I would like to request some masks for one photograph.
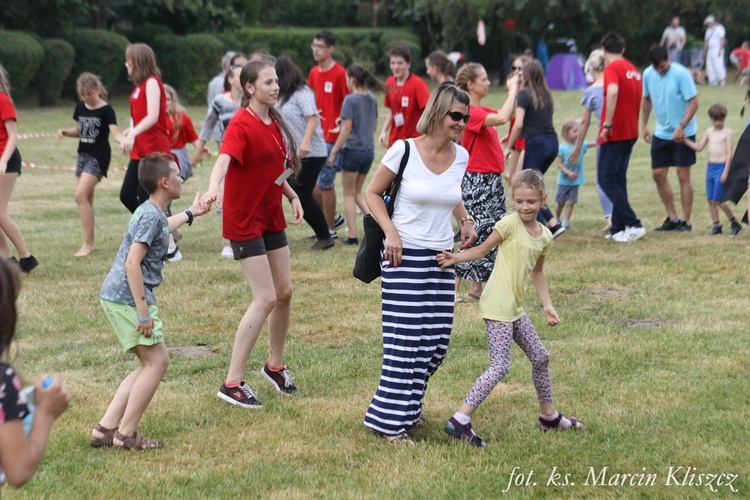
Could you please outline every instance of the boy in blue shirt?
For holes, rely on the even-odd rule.
[[[169,244],[169,234],[184,224],[192,225],[193,217],[202,215],[210,210],[210,206],[201,206],[198,192],[190,209],[167,218],[165,212],[170,202],[180,198],[182,185],[179,168],[172,157],[163,153],[151,153],[139,161],[138,180],[151,197],[139,206],[132,216],[114,263],[102,286],[99,300],[125,351],[133,351],[141,365],[122,381],[105,414],[92,431],[91,445],[95,447],[108,446],[139,450],[163,448],[163,443],[159,440],[146,438],[137,432],[137,426],[153,396],[169,364],[169,359],[162,332],[162,322],[159,317],[153,290],[162,282],[162,272]]]
[[[563,123],[561,132],[563,140],[558,147],[557,165],[559,169],[557,183],[557,190],[555,200],[557,204],[556,217],[565,229],[569,228],[570,220],[574,206],[578,201],[579,186],[585,183],[584,166],[584,158],[589,146],[596,144],[582,143],[577,161],[573,163],[570,162],[570,157],[575,147],[580,128],[580,120],[566,119]]]

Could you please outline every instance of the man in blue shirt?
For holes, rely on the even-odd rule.
[[[697,128],[696,121],[694,117],[698,107],[697,90],[688,69],[678,63],[670,61],[666,48],[655,44],[649,51],[649,59],[652,65],[643,72],[643,97],[641,105],[641,126],[643,139],[651,144],[652,176],[656,184],[659,195],[667,213],[667,217],[662,225],[655,231],[672,231],[689,232],[692,228],[690,221],[693,199],[693,190],[690,178],[690,167],[696,162],[696,154],[683,141],[687,137],[694,141]],[[681,219],[677,214],[672,190],[667,175],[670,166],[676,166],[680,188],[680,194],[683,214]],[[647,127],[649,116],[653,107],[657,122],[653,138]]]

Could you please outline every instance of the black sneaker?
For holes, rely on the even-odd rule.
[[[461,424],[452,416],[448,421],[445,431],[448,434],[456,438],[465,440],[473,446],[482,447],[486,446],[486,442],[479,436],[475,433],[470,422],[465,425]]]
[[[675,221],[670,220],[668,216],[660,227],[655,228],[655,231],[675,231],[679,229],[683,221],[679,220]]]
[[[334,217],[334,229],[338,229],[345,225],[346,221],[344,217],[343,216],[339,214],[335,214]]]
[[[721,225],[717,224],[717,225],[712,226],[711,230],[706,234],[710,236],[722,234],[722,229]]]
[[[348,238],[342,242],[345,245],[359,245],[359,242],[358,238],[350,238],[352,237]]]
[[[737,222],[736,223],[736,220],[732,222],[730,232],[728,236],[733,237],[739,234],[743,229],[742,225]]]
[[[566,231],[566,228],[561,225],[563,224],[558,223],[557,225],[549,229],[552,234],[554,240],[556,238]]]
[[[217,397],[233,405],[248,409],[262,409],[262,402],[258,401],[257,396],[253,390],[243,382],[238,387],[228,388],[224,382],[217,393]]]
[[[692,230],[692,225],[688,222],[684,221],[680,221],[679,226],[676,230],[678,232],[691,232]]]
[[[286,369],[286,365],[281,371],[273,371],[269,369],[267,364],[265,364],[261,371],[263,375],[275,388],[279,393],[290,396],[296,393],[297,389],[293,383],[293,378],[290,372]]]
[[[39,265],[37,259],[32,255],[28,256],[30,257],[20,259],[19,263],[21,270],[25,273],[29,273]]]

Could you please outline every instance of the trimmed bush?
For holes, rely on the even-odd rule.
[[[122,33],[131,43],[144,43],[154,48],[156,39],[158,36],[170,35],[174,32],[167,26],[161,24],[147,23],[143,23],[135,26],[131,29]]]
[[[44,50],[39,42],[31,35],[16,31],[0,31],[0,61],[9,75],[12,95],[16,97],[22,96],[27,90],[33,81],[44,55]]]
[[[205,103],[207,84],[216,73],[224,48],[223,42],[211,35],[203,34],[194,34],[181,37],[171,36],[163,36],[156,39],[156,46],[157,60],[162,72],[163,80],[173,86],[180,91],[181,97],[192,103]]]
[[[125,72],[124,62],[125,58],[125,51],[130,42],[126,38],[111,31],[92,29],[79,29],[69,35],[68,40],[75,50],[75,59],[70,75],[65,84],[65,94],[71,97],[75,97],[75,81],[80,74],[86,71],[96,74],[101,78],[103,85],[109,89],[113,88],[114,84],[119,80],[120,74]]]
[[[64,83],[69,76],[74,63],[75,53],[73,46],[61,39],[49,39],[43,41],[42,46],[44,50],[44,57],[36,78],[40,94],[40,104],[43,106],[50,106],[56,104],[62,95]]]

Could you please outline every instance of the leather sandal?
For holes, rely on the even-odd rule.
[[[399,434],[393,435],[382,435],[390,444],[399,445],[405,445],[411,447],[415,446],[416,444],[410,436],[405,432]]]
[[[92,437],[90,444],[92,447],[98,448],[103,447],[111,447],[113,444],[113,440],[115,433],[119,430],[116,428],[110,429],[103,427],[100,423],[96,423],[92,430],[98,431],[104,435],[99,439]]]
[[[134,450],[139,451],[159,449],[163,448],[164,446],[163,442],[157,439],[146,438],[135,430],[132,435],[126,436],[115,430],[114,437],[115,438],[123,442],[123,446],[118,446],[113,444],[114,447],[118,447],[127,450]]]

